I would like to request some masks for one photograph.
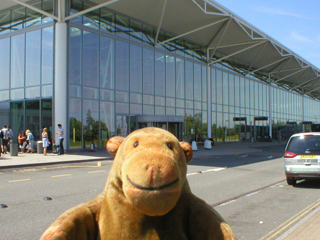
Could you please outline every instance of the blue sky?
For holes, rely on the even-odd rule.
[[[319,69],[320,69],[320,0],[307,0],[305,1],[297,0],[221,0],[215,0],[219,3],[231,11],[280,43]]]

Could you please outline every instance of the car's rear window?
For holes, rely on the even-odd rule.
[[[299,137],[301,136],[293,137],[291,138],[287,148],[286,151],[289,151],[300,155],[301,154],[315,154],[319,155],[320,153],[320,135],[314,135],[312,136],[305,136]]]

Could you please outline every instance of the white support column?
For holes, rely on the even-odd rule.
[[[55,27],[55,67],[54,90],[54,134],[53,138],[58,145],[59,135],[55,134],[60,130],[56,125],[60,123],[64,129],[64,146],[65,150],[69,149],[68,131],[67,118],[67,28],[67,23],[63,22],[56,22]]]
[[[207,60],[207,137],[210,138],[212,138],[212,105],[211,88],[211,68],[209,64],[209,62],[210,62],[208,58]],[[209,49],[207,49],[207,58],[210,54],[209,53]]]
[[[271,139],[272,137],[272,119],[273,121],[272,116],[272,104],[273,102],[271,90],[272,90],[271,83],[271,78],[269,73],[269,135]]]

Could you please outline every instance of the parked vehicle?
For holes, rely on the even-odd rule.
[[[299,133],[292,135],[289,139],[285,149],[284,162],[285,160],[285,172],[288,185],[295,185],[297,182],[297,180],[305,179],[320,178],[320,132],[309,132],[307,133]]]

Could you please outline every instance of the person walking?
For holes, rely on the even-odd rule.
[[[64,137],[64,129],[63,129],[61,124],[58,124],[59,132],[57,132],[55,133],[59,135],[59,154],[57,155],[61,155],[64,154],[64,149],[63,145]]]
[[[28,143],[27,150],[28,148],[27,153],[33,153],[34,151],[34,137],[32,133],[28,128],[26,131],[26,132]]]
[[[25,153],[24,152],[26,148],[27,142],[27,137],[24,131],[20,131],[22,132],[18,135],[18,142],[21,153]]]
[[[9,152],[12,150],[10,149],[11,145],[9,144],[13,143],[13,130],[12,130],[10,125],[7,126],[8,132],[8,140],[7,151]]]
[[[3,138],[2,139],[2,150],[4,154],[7,154],[7,147],[9,139],[8,132],[8,130],[7,125],[4,125],[4,126],[1,131],[2,131]]]
[[[43,150],[43,155],[47,155],[47,147],[49,147],[50,142],[49,142],[47,129],[48,128],[44,127],[42,133]]]

